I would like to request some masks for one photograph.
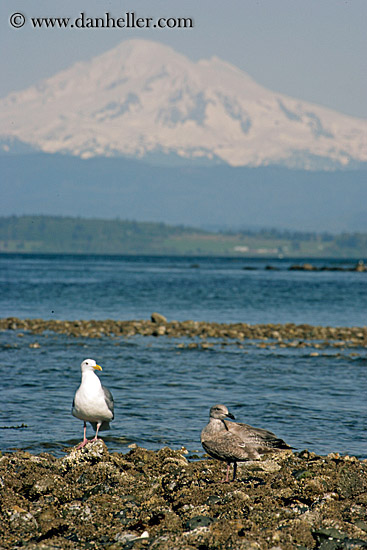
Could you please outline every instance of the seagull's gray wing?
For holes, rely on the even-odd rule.
[[[114,418],[114,401],[113,397],[111,393],[107,388],[102,385],[102,391],[103,389],[105,399],[108,407],[112,414],[113,415],[111,420],[115,419]]]

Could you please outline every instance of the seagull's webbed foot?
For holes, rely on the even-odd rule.
[[[78,450],[82,448],[88,444],[89,442],[89,440],[88,439],[84,439],[76,448]]]

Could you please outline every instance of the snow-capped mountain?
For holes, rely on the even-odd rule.
[[[0,127],[5,151],[11,141],[24,143],[33,148],[50,153],[62,152],[85,158],[97,156],[126,156],[141,158],[159,154],[175,155],[184,159],[201,159],[224,163],[234,166],[257,166],[275,164],[310,169],[319,168],[325,169],[350,166],[367,161],[367,121],[344,115],[323,107],[270,91],[259,85],[243,71],[215,57],[195,63],[168,47],[158,43],[140,40],[130,40],[87,62],[81,62],[30,88],[10,95],[0,101]]]

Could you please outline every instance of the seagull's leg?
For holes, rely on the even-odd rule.
[[[84,420],[84,433],[83,440],[77,447],[77,449],[79,449],[83,447],[88,443],[88,439],[86,437],[86,423]]]
[[[227,463],[227,469],[226,476],[225,480],[221,481],[224,483],[228,483],[229,481],[229,477],[230,463]]]
[[[98,434],[100,427],[102,423],[97,423],[96,432],[95,437],[90,441],[97,441],[98,439]]]
[[[235,481],[236,474],[237,468],[237,462],[234,462],[233,471],[233,477],[232,481]]]

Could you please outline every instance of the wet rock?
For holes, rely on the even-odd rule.
[[[13,532],[20,531],[25,534],[32,533],[38,528],[38,524],[35,518],[31,513],[24,509],[14,504],[8,512],[8,519],[11,531]]]
[[[362,260],[359,260],[357,264],[354,268],[351,269],[358,272],[365,272],[367,271],[367,267]]]
[[[360,549],[367,548],[367,541],[359,539],[349,537],[345,534],[334,528],[328,528],[324,529],[320,529],[312,532],[317,544],[317,548],[320,550],[354,550]]]
[[[278,346],[282,348],[312,346],[316,348],[323,348],[333,346],[343,348],[363,348],[367,346],[367,327],[329,327],[313,326],[304,324],[296,325],[291,323],[283,324],[269,324],[249,325],[245,323],[233,323],[197,322],[192,320],[180,322],[176,321],[168,322],[162,315],[154,313],[151,320],[113,321],[115,320],[66,321],[8,318],[0,319],[0,330],[22,330],[22,333],[27,332],[40,334],[46,331],[52,331],[56,333],[66,334],[72,337],[94,338],[129,337],[136,335],[147,336],[166,336],[175,338],[208,339],[215,339],[225,346],[230,342],[244,342],[248,340],[254,340],[265,347],[271,339],[271,346]],[[214,343],[210,342],[202,345],[200,349],[205,349]],[[197,349],[198,343],[194,341],[191,349]],[[36,349],[38,345],[30,344]]]
[[[105,444],[97,442],[80,450],[71,449],[65,457],[56,460],[52,455],[36,456],[22,452],[8,453],[0,457],[1,500],[0,519],[0,547],[5,550],[16,548],[93,548],[97,549],[148,548],[163,550],[186,549],[273,549],[292,550],[296,548],[367,548],[367,462],[333,453],[324,458],[307,451],[239,465],[238,479],[234,483],[224,484],[217,481],[223,477],[225,465],[213,460],[187,461],[184,448],[179,452],[165,447],[156,452],[136,447],[124,455],[117,453],[109,454]]]
[[[189,530],[193,530],[202,527],[206,527],[210,525],[213,521],[213,519],[209,517],[205,516],[196,516],[187,521],[185,527]]]
[[[76,466],[80,466],[86,464],[93,464],[104,459],[108,454],[107,447],[101,439],[96,441],[92,442],[80,449],[73,449],[67,456],[62,459],[60,465],[62,470],[67,470],[71,469]]]
[[[297,265],[293,265],[289,267],[289,270],[293,270],[310,271],[314,271],[318,269],[310,263],[303,263],[305,264]]]
[[[154,323],[158,323],[158,324],[162,323],[166,323],[167,321],[166,317],[156,312],[155,312],[151,314],[151,321]]]
[[[30,343],[29,346],[29,348],[37,349],[40,348],[40,344],[37,342],[33,342],[35,343]]]
[[[166,332],[166,326],[164,325],[160,325],[155,329],[153,330],[152,335],[155,336],[163,336]]]
[[[300,480],[311,477],[313,476],[312,472],[308,470],[298,470],[291,473],[295,477],[295,479],[299,481]]]

